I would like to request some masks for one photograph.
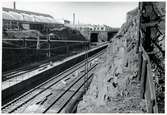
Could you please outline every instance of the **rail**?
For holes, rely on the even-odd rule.
[[[151,63],[148,55],[142,46],[140,46],[139,49],[139,74],[138,79],[141,83],[141,98],[145,99],[146,101],[147,112],[152,113],[158,113],[158,107],[156,99],[155,87],[153,83],[153,78],[151,68]]]
[[[85,60],[82,61],[76,64],[70,68],[60,73],[54,77],[51,78],[46,81],[38,86],[32,89],[27,92],[26,92],[22,95],[8,103],[7,103],[4,105],[3,106],[1,109],[3,110],[1,111],[6,111],[6,110],[10,113],[14,112],[16,109],[21,107],[25,104],[30,101],[43,92],[50,87],[51,87],[56,83],[64,78],[65,78],[70,75],[70,74],[74,72],[78,69],[85,66]],[[93,55],[90,57],[88,57],[89,61],[90,62],[104,53],[105,49],[102,50],[98,52],[99,53]],[[38,89],[44,85],[46,85],[51,82],[52,82],[54,82],[48,85],[50,86],[46,86],[45,89],[44,89],[37,93],[33,94],[31,93],[33,92],[37,89]],[[33,95],[27,98],[26,96],[29,96],[29,94],[31,95],[31,94]],[[88,54],[90,52],[94,50],[89,50],[91,51],[87,51]],[[16,102],[17,103],[16,105],[18,106],[15,106],[15,104]],[[67,73],[64,75],[62,74]],[[86,79],[85,83],[87,81]],[[84,82],[83,86],[85,84]],[[73,97],[72,95],[71,99]],[[56,81],[53,80],[55,79]],[[79,90],[81,87],[78,89]],[[67,101],[69,101],[68,99]]]
[[[79,43],[77,42],[82,43],[87,43],[90,41],[83,41],[79,40],[81,41],[77,40],[51,40],[45,39],[41,39],[38,41],[45,42],[49,42],[47,41],[54,42],[66,42],[64,43],[68,42],[71,43],[71,42],[75,43]],[[2,39],[2,41],[29,41],[34,42],[32,41],[36,42],[39,40],[35,39],[10,39],[12,38],[9,39],[5,38],[7,39]]]

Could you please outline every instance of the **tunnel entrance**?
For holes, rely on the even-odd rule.
[[[108,35],[107,40],[108,41],[110,41],[114,36],[117,32],[108,32],[107,35],[108,33],[107,37]]]
[[[90,40],[92,42],[98,42],[98,33],[91,33]]]

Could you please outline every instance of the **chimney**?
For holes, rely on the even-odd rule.
[[[73,25],[75,25],[75,13],[73,13]]]
[[[13,7],[15,10],[16,8],[16,2],[14,0]]]

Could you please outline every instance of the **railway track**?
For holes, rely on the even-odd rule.
[[[101,51],[93,56],[88,58],[89,65],[88,68],[89,68],[87,72],[83,69],[85,69],[85,60],[77,64],[55,76],[36,87],[34,88],[8,103],[4,105],[3,105],[1,109],[3,113],[21,113],[26,111],[27,112],[35,112],[40,113],[53,112],[53,108],[54,108],[54,112],[61,112],[66,105],[70,100],[73,97],[81,90],[83,90],[84,84],[92,79],[92,76],[91,71],[95,68],[97,64],[92,64],[91,62],[97,58],[104,53],[105,49],[104,49]],[[48,93],[43,99],[39,100],[37,99],[41,97],[51,90],[55,90],[55,87],[58,87],[58,83],[59,85],[62,81],[63,80],[69,80],[72,79],[68,85],[61,88],[62,91],[57,94],[54,95],[54,93]],[[38,109],[34,111],[29,110],[25,109],[28,108],[29,105],[34,105],[35,103],[35,106],[38,106]],[[77,77],[71,77],[71,75],[74,75],[77,70],[81,70],[80,71]],[[52,101],[49,104],[44,101],[46,101],[52,97]],[[56,105],[60,105],[55,110],[54,106]],[[63,99],[64,100],[63,103],[59,101]],[[85,79],[85,75],[87,75],[87,79]],[[40,109],[40,108],[42,107],[46,107],[42,109]],[[37,102],[34,100],[38,100]],[[68,93],[71,92],[72,90],[72,93]],[[56,97],[53,96],[57,95],[56,96]],[[59,103],[61,103],[60,104],[56,104]]]
[[[59,60],[64,59],[62,58],[68,57],[66,55],[68,54],[59,54],[61,55],[57,55],[55,59],[55,57],[53,57],[48,60],[49,59],[38,62],[35,62],[35,65],[34,63],[29,65],[26,65],[22,67],[17,69],[11,70],[4,72],[3,71],[2,77],[3,75],[2,80],[4,81],[9,79],[23,74],[31,71],[35,69],[38,69],[39,67],[43,67],[49,64],[50,61],[54,61],[52,62]],[[73,52],[70,53],[73,55],[75,55],[77,51]],[[72,46],[74,45],[70,45],[68,46]],[[63,47],[65,46],[60,46]],[[61,47],[56,47],[59,48]]]
[[[2,76],[2,80],[4,81],[15,77],[29,72],[35,70],[33,69],[38,69],[39,67],[41,68],[48,65],[50,63],[44,63],[46,64],[42,64],[40,67],[39,64],[37,65],[31,66],[27,68],[16,70],[10,73],[8,73]]]
[[[2,77],[2,81],[3,81],[16,77],[27,73],[33,71],[33,70],[42,68],[50,64],[49,63],[50,60],[45,60],[38,63],[34,64],[33,64],[29,66],[27,66],[23,68],[19,68],[15,70],[3,73]],[[66,56],[60,56],[58,57],[62,59],[62,58]],[[56,61],[56,59],[52,59],[51,61]]]
[[[63,55],[58,56],[60,55],[56,56],[58,57],[58,59],[54,59],[54,58],[47,60],[42,61],[34,64],[32,64],[28,66],[26,66],[22,68],[20,68],[6,72],[5,71],[2,75],[2,81],[5,81],[18,76],[25,74],[32,71],[36,69],[39,69],[47,66],[48,64],[49,66],[50,61],[54,62],[55,61],[60,60],[66,57],[64,56],[66,55],[61,56]]]

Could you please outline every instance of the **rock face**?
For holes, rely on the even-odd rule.
[[[136,13],[132,13],[132,14],[129,13],[127,17],[128,19],[126,23],[122,25],[121,29],[119,31],[116,35],[112,40],[111,43],[108,48],[106,54],[103,55],[99,61],[100,65],[96,68],[95,75],[90,86],[90,87],[87,92],[83,97],[83,99],[79,104],[77,110],[78,113],[93,112],[118,113],[118,112],[123,113],[135,112],[139,113],[146,112],[146,108],[145,101],[141,99],[140,98],[140,83],[136,80],[138,68],[138,57],[136,53],[137,35],[137,31],[138,17]],[[135,10],[132,12],[136,12],[136,8]]]
[[[164,112],[164,98],[165,80],[165,13],[165,2],[142,2],[141,5],[141,21],[140,25],[141,27],[140,32],[141,30],[141,38],[142,44],[145,50],[148,52],[151,62],[153,74],[154,83],[156,88],[156,93],[157,97],[158,107],[159,112],[165,113]]]
[[[147,2],[142,4],[143,9],[145,9],[145,11],[141,16],[141,31],[142,35],[141,40],[142,38],[143,45],[146,51],[151,52],[153,53],[151,55],[150,53],[150,58],[157,66],[157,70],[158,68],[159,72],[163,72],[164,73],[165,69],[164,71],[165,65],[164,65],[165,47],[165,3],[163,2],[157,2],[149,3],[151,2]],[[147,35],[147,39],[146,37]]]

